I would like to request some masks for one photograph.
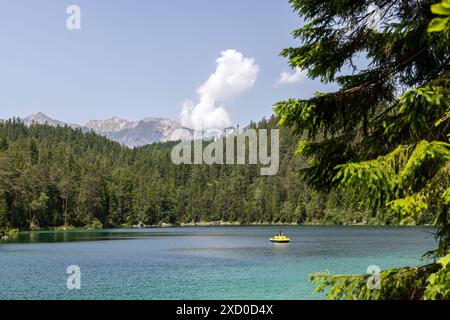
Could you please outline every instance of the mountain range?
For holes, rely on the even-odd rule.
[[[147,118],[137,121],[129,121],[115,117],[105,120],[92,120],[83,125],[68,123],[53,119],[40,112],[22,119],[26,125],[39,124],[47,124],[53,126],[68,126],[75,129],[79,129],[85,132],[93,131],[112,140],[120,143],[130,148],[137,147],[157,142],[176,141],[183,139],[187,139],[192,134],[192,130],[183,126],[178,122],[174,120],[163,118]]]

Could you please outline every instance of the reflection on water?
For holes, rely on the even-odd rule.
[[[218,227],[201,227],[195,228],[187,227],[181,228],[167,228],[163,229],[159,228],[135,229],[105,229],[93,230],[87,229],[63,231],[50,231],[24,232],[16,234],[12,234],[7,240],[0,240],[0,243],[40,243],[63,242],[94,241],[116,240],[139,239],[166,237],[238,237],[243,238],[252,236],[251,234],[241,233],[237,233],[231,227],[222,227],[225,229],[230,228],[229,232],[224,232]],[[234,227],[238,229],[241,228],[253,228],[251,227]]]

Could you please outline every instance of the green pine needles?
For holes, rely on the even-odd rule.
[[[450,57],[449,53],[450,39],[450,0],[435,3],[428,1],[382,1],[371,0],[347,1],[291,0],[292,8],[305,19],[306,25],[292,33],[300,42],[300,47],[283,49],[281,55],[288,58],[292,67],[306,69],[310,78],[318,78],[325,82],[336,82],[341,88],[334,93],[318,93],[310,99],[292,99],[276,103],[275,110],[281,125],[290,127],[307,138],[299,143],[296,155],[309,159],[309,166],[300,170],[301,176],[318,190],[328,191],[334,188],[345,188],[351,190],[362,205],[386,213],[392,223],[413,223],[426,213],[435,216],[436,236],[440,243],[436,250],[428,254],[439,261],[426,266],[388,270],[380,273],[381,288],[369,290],[367,283],[368,276],[348,276],[324,274],[311,275],[311,280],[319,284],[317,291],[328,291],[327,297],[331,299],[449,299],[450,271],[449,263],[450,235],[450,143]],[[358,70],[352,60],[358,56],[365,56],[370,64],[364,69]]]

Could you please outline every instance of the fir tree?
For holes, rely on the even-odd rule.
[[[449,208],[446,196],[449,190],[450,146],[448,142],[450,120],[449,105],[450,82],[449,25],[440,20],[427,31],[434,12],[448,16],[450,4],[448,0],[433,5],[430,11],[430,1],[384,1],[380,0],[344,1],[291,0],[292,8],[307,21],[306,25],[292,33],[301,42],[300,47],[284,49],[281,54],[288,58],[292,67],[306,69],[310,78],[318,78],[324,82],[336,82],[340,88],[336,93],[318,93],[310,99],[292,99],[277,103],[275,107],[276,113],[281,117],[280,124],[293,127],[296,132],[307,136],[299,144],[296,154],[309,159],[311,165],[301,171],[303,178],[319,191],[329,191],[336,187],[351,187],[370,209],[386,210],[397,222],[415,220],[431,209],[435,213],[439,248],[433,253],[436,257],[447,255],[450,244]],[[384,274],[394,286],[397,298],[422,298],[430,295],[425,289],[426,283],[431,283],[437,264],[423,269],[389,271]],[[324,281],[319,290],[331,285],[329,298],[392,298],[391,285],[378,292],[367,291],[361,285],[364,281],[324,275],[314,278]],[[352,60],[359,55],[365,55],[369,63],[367,68],[358,71]],[[434,297],[450,298],[448,290]],[[354,71],[343,75],[345,65]]]

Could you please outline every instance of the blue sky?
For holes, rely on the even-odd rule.
[[[105,119],[115,116],[133,120],[149,117],[166,117],[179,120],[183,104],[189,99],[194,105],[200,100],[197,91],[217,69],[216,61],[225,50],[231,49],[241,54],[244,59],[252,60],[259,69],[253,84],[234,98],[219,103],[229,116],[232,125],[248,123],[271,115],[273,103],[291,97],[308,97],[316,91],[327,90],[320,82],[302,78],[289,84],[275,85],[282,72],[291,71],[286,60],[278,55],[282,48],[297,45],[289,33],[302,24],[301,20],[291,9],[287,0],[117,0],[113,1],[99,0],[16,0],[3,2],[0,14],[0,119],[15,116],[23,117],[39,111],[59,120],[82,124],[92,119]],[[67,30],[66,25],[66,7],[76,3],[81,9],[81,30]]]

